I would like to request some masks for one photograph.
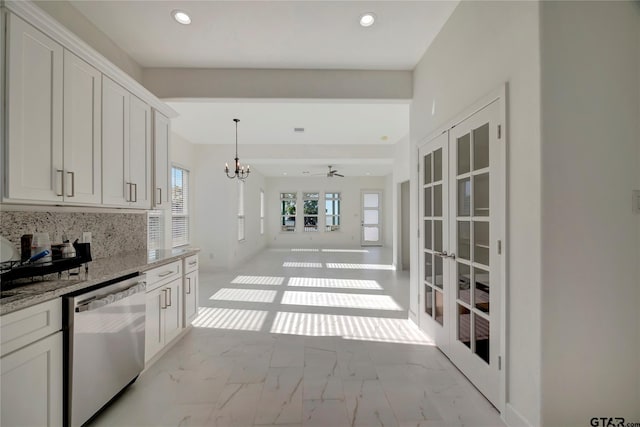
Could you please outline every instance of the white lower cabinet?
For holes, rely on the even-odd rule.
[[[199,287],[198,274],[198,270],[196,270],[185,274],[184,289],[184,326],[186,327],[191,324],[198,314],[198,291]]]
[[[0,426],[61,426],[63,421],[63,334],[61,330],[61,301],[57,299],[5,315],[0,318],[0,324],[2,331],[2,357],[0,361]]]
[[[182,325],[182,278],[180,277],[154,288],[146,293],[146,319],[145,342],[145,361],[149,361],[168,343],[180,334]]]

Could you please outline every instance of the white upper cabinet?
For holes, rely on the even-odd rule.
[[[125,151],[125,177],[127,172],[127,163],[128,165],[128,180],[131,191],[131,195],[129,199],[131,206],[147,209],[151,207],[151,135],[151,114],[150,107],[144,102],[133,95],[130,95],[129,146],[129,155],[127,160],[127,154]]]
[[[101,142],[101,106],[102,87],[101,73],[96,69],[70,52],[65,50],[64,55],[64,166],[64,200],[68,202],[87,204],[98,204],[102,203]]]
[[[155,208],[162,209],[166,208],[170,206],[169,189],[169,148],[170,120],[154,109],[153,113],[154,121],[154,131],[153,135],[154,145],[154,171],[153,204]]]
[[[63,140],[62,125],[63,103],[63,47],[13,14],[8,14],[7,29],[8,38],[7,47],[7,137],[6,166],[8,171],[5,197],[18,200],[32,200],[58,202],[63,200]]]
[[[151,162],[150,109],[148,105],[108,78],[103,75],[102,126],[103,204],[127,207],[133,207],[146,209],[150,208]]]
[[[102,162],[103,168],[102,191],[102,198],[103,204],[108,205],[128,206],[130,198],[130,192],[131,186],[125,182],[125,153],[129,152],[129,92],[108,78],[103,76],[102,83]],[[128,176],[128,162],[126,175]]]

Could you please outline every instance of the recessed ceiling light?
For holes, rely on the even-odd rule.
[[[375,21],[376,17],[374,13],[369,12],[364,14],[360,17],[360,25],[363,27],[369,27],[373,25]]]
[[[180,10],[175,10],[171,13],[173,17],[178,23],[185,25],[187,25],[191,23],[191,19],[189,15],[185,12]]]
[[[283,176],[284,174],[286,177],[287,173],[288,172],[283,172]]]
[[[367,177],[368,176],[372,174],[370,172],[366,172]]]

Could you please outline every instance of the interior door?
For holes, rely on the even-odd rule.
[[[382,242],[381,217],[382,191],[375,190],[373,191],[362,191],[361,196],[361,204],[362,208],[361,217],[361,226],[362,230],[361,235],[361,246],[381,246]]]
[[[496,407],[500,407],[500,372],[502,275],[501,256],[504,225],[504,148],[499,140],[500,103],[495,101],[419,148],[420,168],[419,204],[420,230],[420,279],[419,288],[420,308],[419,323],[421,328],[435,339],[436,344],[469,379]]]
[[[452,211],[449,236],[451,244],[456,247],[455,257],[448,258],[448,267],[451,271],[452,296],[449,306],[452,322],[449,358],[495,406],[499,407],[500,371],[501,303],[502,289],[501,246],[503,223],[502,159],[499,138],[499,102],[494,102],[450,130],[450,207]]]
[[[420,310],[419,321],[422,328],[435,339],[437,344],[445,352],[447,348],[449,340],[448,298],[449,298],[445,284],[449,283],[449,270],[443,268],[449,252],[448,240],[449,223],[448,190],[448,137],[446,133],[437,137],[419,149],[420,167],[420,192],[419,196],[420,240],[420,269],[419,306]]]

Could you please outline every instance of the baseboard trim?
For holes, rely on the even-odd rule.
[[[505,423],[510,427],[532,427],[534,426],[511,405],[508,402],[505,406],[505,410],[503,416]]]

